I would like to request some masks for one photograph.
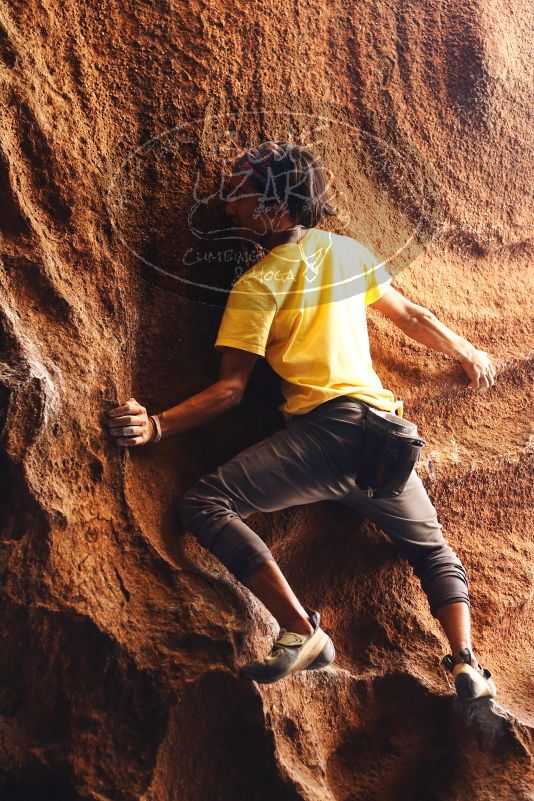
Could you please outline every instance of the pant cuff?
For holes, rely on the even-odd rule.
[[[262,565],[270,561],[275,561],[274,557],[270,552],[259,552],[254,554],[244,563],[239,572],[235,574],[237,579],[242,583],[245,584],[252,572]]]
[[[464,597],[456,597],[458,598],[453,598],[443,601],[439,602],[436,606],[432,606],[430,609],[432,616],[437,617],[436,612],[440,610],[443,607],[450,604],[455,603],[461,602],[466,603],[470,610],[471,606],[470,600]]]

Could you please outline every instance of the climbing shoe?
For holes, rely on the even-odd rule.
[[[305,635],[290,631],[284,627],[280,628],[279,634],[269,654],[265,659],[253,661],[243,666],[240,670],[240,675],[251,680],[261,683],[272,683],[284,678],[301,670],[323,669],[335,659],[335,651],[331,638],[319,627],[320,615],[318,611],[305,609],[314,630],[311,634]]]
[[[482,668],[479,663],[477,668],[473,668],[471,664],[472,656],[471,652],[469,648],[464,648],[459,653],[460,659],[457,663],[451,655],[446,655],[442,660],[442,664],[448,672],[452,673],[455,689],[457,694],[460,699],[466,701],[487,697],[492,698],[496,696],[496,688],[490,669]]]

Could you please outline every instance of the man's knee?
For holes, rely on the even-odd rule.
[[[186,492],[180,499],[178,503],[178,510],[180,518],[185,527],[194,534],[195,523],[194,521],[201,512],[204,506],[204,499],[201,493],[198,493],[194,487]]]
[[[244,584],[252,571],[265,562],[274,558],[266,544],[242,521],[230,501],[221,493],[215,490],[207,476],[186,492],[179,501],[178,509],[184,527],[195,536],[200,545],[208,550],[225,565],[228,570],[240,581]]]
[[[231,512],[228,500],[223,494],[217,491],[214,484],[207,477],[200,480],[181,497],[178,504],[178,512],[185,529],[197,537],[202,544],[209,548],[211,543],[209,535],[213,530],[213,522],[222,518],[226,519]]]

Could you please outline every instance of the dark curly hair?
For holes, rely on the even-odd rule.
[[[323,216],[335,216],[339,212],[330,204],[327,192],[327,181],[321,161],[306,148],[297,144],[278,140],[264,142],[258,146],[251,148],[234,163],[232,173],[240,173],[251,181],[262,193],[264,204],[284,203],[295,224],[310,228],[315,227]]]

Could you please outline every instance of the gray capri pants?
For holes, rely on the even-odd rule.
[[[335,500],[357,511],[359,515],[372,521],[392,539],[399,552],[411,565],[427,597],[432,615],[442,606],[455,602],[464,602],[470,606],[467,574],[459,558],[444,538],[435,509],[417,472],[413,470],[403,492],[394,498],[371,498],[354,483],[355,454],[361,445],[363,435],[362,422],[365,402],[348,396],[342,396],[325,402],[306,413],[293,416],[285,427],[243,451],[199,480],[180,500],[179,513],[185,528],[193,534],[201,545],[217,557],[243,585],[254,569],[274,558],[265,542],[243,521],[254,511],[269,512],[325,500]]]

